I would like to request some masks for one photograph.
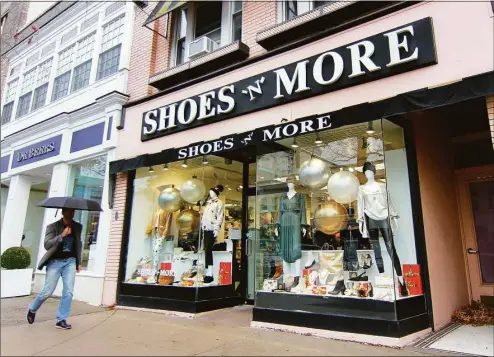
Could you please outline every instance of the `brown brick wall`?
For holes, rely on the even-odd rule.
[[[242,42],[249,46],[250,50],[250,57],[257,56],[266,52],[266,50],[256,43],[256,34],[261,30],[276,24],[277,18],[277,5],[276,1],[267,2],[261,1],[243,1],[242,26]]]
[[[150,75],[158,73],[169,68],[170,64],[170,57],[174,31],[176,16],[165,16],[149,26],[154,28],[154,30],[162,34],[167,34],[167,38],[164,38],[147,28],[142,26],[148,15],[136,7],[130,66],[128,92],[131,101],[159,92],[158,90],[148,85]],[[256,1],[243,1],[242,26],[242,41],[250,47],[250,57],[259,56],[267,51],[258,45],[255,39],[256,35],[260,30],[271,26],[275,24],[277,19],[277,3],[273,1],[272,2]],[[144,10],[149,13],[152,9],[152,5]]]
[[[112,217],[115,217],[115,214],[118,213],[118,220],[112,219],[110,227],[110,233],[108,247],[105,277],[105,282],[109,281],[116,282],[118,278],[118,273],[120,261],[120,255],[123,230],[127,190],[127,181],[128,175],[124,172],[117,174],[116,185],[114,193],[114,198],[112,212]]]
[[[2,1],[0,6],[1,10],[1,14],[2,18],[7,13],[7,19],[0,38],[0,53],[3,53],[12,47],[15,43],[14,36],[16,32],[24,27],[27,18],[27,14],[29,6],[29,2],[18,2]],[[3,55],[0,60],[1,73],[0,80],[0,99],[3,95],[3,91],[5,86],[5,81],[8,73],[9,67],[8,59]]]

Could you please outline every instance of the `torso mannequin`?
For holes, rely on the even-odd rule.
[[[297,192],[295,189],[295,185],[292,183],[287,183],[288,189],[287,196],[290,200],[294,198],[297,193]],[[278,238],[279,235],[279,232],[277,226],[275,229],[275,234]],[[306,228],[303,227],[302,230],[303,235],[307,234],[306,233]]]

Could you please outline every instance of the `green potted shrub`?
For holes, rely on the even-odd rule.
[[[29,252],[24,247],[11,247],[4,251],[0,257],[1,275],[1,298],[9,297],[30,295],[33,269],[30,269],[31,259]]]

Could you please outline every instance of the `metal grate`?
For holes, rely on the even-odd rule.
[[[114,13],[125,5],[125,2],[121,1],[123,2],[116,2],[108,6],[105,11],[105,17],[107,17],[113,13]]]
[[[41,54],[41,56],[42,58],[54,52],[55,48],[55,42],[53,42],[43,48]]]
[[[34,63],[39,59],[39,52],[36,52],[36,53],[30,56],[26,61],[26,67],[28,67]]]
[[[64,35],[62,36],[61,41],[61,45],[63,45],[69,41],[70,40],[74,38],[77,34],[77,27],[75,27],[72,29]]]
[[[99,13],[97,13],[91,17],[83,22],[81,25],[80,31],[82,32],[90,28],[96,24],[98,24],[97,23],[99,19]]]

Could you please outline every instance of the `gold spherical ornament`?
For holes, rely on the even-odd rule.
[[[341,231],[345,226],[348,220],[348,216],[347,211],[344,206],[338,203],[333,200],[319,205],[316,209],[314,213],[314,222],[317,230],[321,231],[326,234],[334,234]]]
[[[189,234],[187,233],[193,232],[199,228],[200,222],[200,214],[196,211],[192,209],[188,209],[181,212],[177,217],[177,225],[180,235],[185,234]]]
[[[352,172],[346,171],[339,171],[331,176],[328,181],[327,189],[329,194],[332,199],[339,203],[345,204],[349,204],[357,199],[358,191],[360,184],[359,180]]]
[[[169,187],[162,190],[158,198],[159,205],[164,211],[169,212],[175,212],[179,210],[182,204],[182,198],[179,190],[173,187]]]

